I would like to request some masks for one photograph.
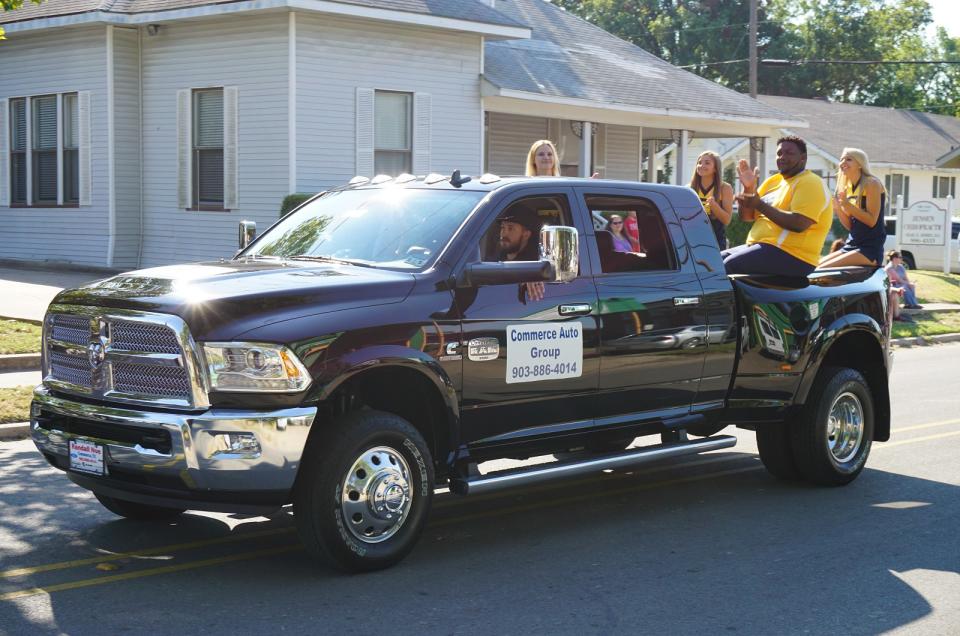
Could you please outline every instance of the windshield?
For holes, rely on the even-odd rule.
[[[328,259],[378,267],[419,270],[429,265],[486,192],[395,188],[335,191],[327,194],[290,215],[263,235],[243,256]]]

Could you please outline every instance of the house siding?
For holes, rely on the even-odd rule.
[[[255,220],[261,230],[276,220],[282,199],[287,194],[289,167],[288,141],[287,14],[281,13],[241,16],[165,24],[156,36],[142,35],[144,198],[144,239],[142,267],[231,256],[236,250],[236,228],[239,220]],[[229,212],[188,211],[177,206],[177,90],[226,86],[237,86],[239,97],[238,167],[238,205]]]
[[[465,174],[479,174],[481,153],[479,76],[480,70],[480,36],[368,21],[296,13],[297,139],[297,186],[300,191],[313,192],[344,183],[356,175],[356,101],[358,88],[427,93],[432,97],[430,172],[448,173],[458,168]]]
[[[640,142],[640,128],[614,125],[607,125],[606,136],[606,164],[605,177],[610,179],[639,180],[640,176]]]
[[[141,226],[140,121],[139,37],[137,29],[114,27],[113,32],[113,47],[114,55],[113,78],[114,120],[114,147],[115,239],[112,265],[117,268],[130,269],[137,267]]]
[[[491,112],[488,114],[487,151],[487,171],[498,175],[524,175],[526,158],[533,141],[548,138],[548,119]]]
[[[2,258],[20,260],[45,261],[67,261],[79,264],[101,266],[106,265],[109,231],[108,224],[106,54],[105,27],[95,26],[63,29],[47,33],[19,33],[10,36],[0,47],[0,98],[8,98],[70,92],[91,91],[91,205],[77,208],[15,208],[0,206],[0,216],[4,224],[4,247]]]

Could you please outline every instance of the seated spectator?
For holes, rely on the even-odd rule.
[[[610,217],[608,228],[613,237],[614,250],[620,252],[629,252],[634,251],[630,241],[624,230],[624,219],[619,215],[615,214]]]
[[[798,137],[791,136],[778,139],[777,156],[778,173],[766,179],[758,188],[759,170],[749,166],[745,160],[738,161],[738,175],[744,191],[736,197],[739,204],[739,215],[744,222],[754,222],[745,244],[721,252],[727,274],[772,274],[786,276],[807,276],[816,268],[826,235],[830,228],[833,214],[830,198],[822,179],[815,173],[806,168],[807,155],[805,142]]]
[[[922,309],[923,307],[917,303],[915,291],[915,284],[909,280],[906,270],[902,262],[901,254],[897,250],[892,250],[887,253],[887,264],[885,268],[892,287],[902,290],[900,294],[904,299],[905,302],[904,307],[908,309]]]

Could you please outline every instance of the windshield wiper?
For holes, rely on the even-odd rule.
[[[344,259],[336,258],[331,256],[315,255],[298,255],[296,256],[289,257],[290,260],[304,260],[322,262],[327,262],[365,267],[371,268],[375,268],[375,265],[367,261]]]

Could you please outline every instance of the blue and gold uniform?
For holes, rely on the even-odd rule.
[[[882,190],[881,195],[880,209],[875,224],[871,227],[852,216],[850,217],[851,225],[850,232],[842,249],[845,252],[858,251],[866,257],[878,264],[882,263],[886,236],[885,224],[883,220],[886,203],[886,192]],[[866,185],[862,176],[856,184],[847,184],[845,195],[848,202],[867,212]]]
[[[719,248],[722,250],[726,249],[727,245],[725,226],[721,220],[715,216],[708,198],[712,195],[719,202],[722,197],[722,191],[717,187],[719,182],[715,179],[713,183],[705,192],[698,187],[694,189],[707,215],[718,242]]]

